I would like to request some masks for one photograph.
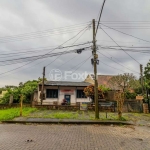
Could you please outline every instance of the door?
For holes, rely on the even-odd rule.
[[[66,95],[63,97],[67,100],[67,104],[70,104],[70,97],[72,96],[68,95]]]

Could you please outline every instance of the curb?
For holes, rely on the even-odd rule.
[[[117,125],[133,125],[132,123],[120,121],[86,121],[80,120],[82,121],[75,121],[77,120],[73,121],[67,121],[63,120],[55,121],[56,120],[50,121],[45,121],[47,120],[43,121],[15,121],[12,120],[8,121],[2,121],[2,123],[14,124],[18,123],[16,124],[28,124],[28,123],[32,124],[36,123],[37,124],[78,124],[83,125],[81,124],[86,125],[95,124],[108,125],[112,125],[110,124]]]

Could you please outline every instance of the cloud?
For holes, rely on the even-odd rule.
[[[97,19],[103,0],[83,0],[79,1],[73,0],[34,0],[30,1],[16,0],[1,0],[0,11],[0,31],[1,35],[0,40],[0,50],[1,54],[10,53],[29,50],[33,48],[38,50],[41,47],[47,47],[52,48],[52,46],[60,45],[61,44],[77,34],[81,30],[83,26],[81,28],[66,34],[62,34],[58,30],[53,36],[49,31],[45,37],[42,33],[40,38],[32,35],[32,32],[43,31],[60,27],[64,27],[84,23],[89,24],[86,22],[92,21],[93,18]],[[106,24],[112,26],[127,26],[131,27],[140,26],[145,26],[149,27],[149,22],[143,22],[145,21],[149,21],[149,10],[150,2],[147,0],[128,0],[124,1],[112,0],[108,0],[105,4],[101,21],[132,21],[132,23],[124,24]],[[9,74],[0,76],[0,86],[12,84],[16,85],[20,82],[35,79],[42,75],[42,67],[54,60],[57,57],[53,57],[36,61],[21,68]],[[58,58],[58,59],[47,68],[47,77],[50,70],[59,66],[67,61],[71,58],[73,59],[60,67],[62,71],[72,68],[89,57],[91,55],[91,51],[87,51],[74,58],[73,57],[78,54],[67,54]],[[122,51],[115,51],[103,49],[99,51],[114,60],[133,70],[139,71],[139,64],[137,63]],[[135,39],[133,37],[127,36],[113,30],[104,28],[104,29],[120,46],[150,46],[150,43]],[[109,65],[126,72],[132,72],[107,58],[99,54],[99,59],[108,65],[100,63],[98,67],[98,74],[117,74],[122,72],[107,66]],[[117,29],[119,30],[144,39],[149,40],[150,29]],[[97,45],[112,46],[117,46],[100,28],[97,35]],[[144,65],[148,62],[149,55],[138,53],[133,53],[129,52],[130,55]],[[89,41],[92,41],[92,30],[88,30],[76,43],[81,43]],[[84,71],[93,72],[93,70],[90,59],[75,72],[82,72]],[[22,63],[5,66],[1,66],[0,73],[11,70],[17,67],[21,66],[26,63]],[[49,52],[44,50],[38,54],[38,52],[30,54],[21,54],[12,58],[16,58],[43,54]],[[21,40],[19,37],[20,34],[25,34],[29,32],[29,38],[25,40]],[[13,36],[17,35],[13,42],[8,42],[8,37],[6,36]],[[77,38],[76,38],[63,45],[70,45],[74,43]],[[11,58],[7,56],[6,58],[0,58],[0,60],[7,60]],[[55,52],[66,50],[72,50],[73,48],[68,49],[56,50]],[[142,21],[136,24],[133,21]],[[6,41],[7,39],[7,42],[1,42],[2,39]]]

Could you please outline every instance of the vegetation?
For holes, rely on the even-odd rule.
[[[145,81],[145,85],[149,90],[150,88],[150,61],[147,63],[147,67],[146,65],[144,73]]]
[[[94,85],[89,85],[88,87],[84,88],[84,92],[87,97],[90,97],[94,102]],[[99,86],[98,88],[98,98],[104,98],[103,92],[101,88]]]
[[[134,92],[132,93],[128,91],[126,91],[125,94],[126,99],[135,99],[137,95],[138,94]]]
[[[11,95],[13,95],[13,102],[15,103],[19,103],[20,99],[20,96],[23,95],[24,97],[24,103],[29,103],[35,90],[36,90],[39,82],[41,82],[41,78],[37,79],[39,80],[28,81],[24,83],[20,82],[19,85],[20,86],[4,86],[6,87],[2,89],[5,89],[7,92],[1,100],[1,103],[5,103],[4,104],[8,103]]]
[[[20,108],[9,108],[11,109],[0,110],[0,121],[10,120],[16,118],[14,117],[19,117],[20,115]],[[32,108],[26,107],[24,108],[23,109],[23,116],[25,117],[29,115],[31,113],[37,110],[36,108]]]
[[[35,118],[42,118],[59,119],[70,119],[87,120],[95,120],[95,112],[93,111],[68,111],[54,110],[56,111],[52,110],[43,110],[40,109],[35,112],[30,114],[28,117]],[[118,120],[117,113],[108,112],[107,115],[107,119],[106,117],[106,113],[104,112],[100,112],[100,119],[98,120]],[[125,117],[120,118],[125,121],[126,120],[128,119]]]
[[[112,90],[104,85],[99,85],[99,88],[103,91],[101,92],[106,93],[110,90]]]
[[[109,84],[113,87],[111,88],[117,89],[115,88],[120,89],[123,91],[128,91],[132,89],[135,89],[141,86],[139,80],[137,80],[135,76],[133,74],[127,73],[123,73],[125,74],[121,74],[113,77],[109,80]]]

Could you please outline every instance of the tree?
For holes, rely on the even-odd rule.
[[[91,98],[93,103],[94,101],[94,85],[91,85],[87,86],[85,89],[84,87],[84,92],[86,96]],[[98,87],[98,97],[99,99],[103,99],[104,97],[103,93],[100,87]]]
[[[124,103],[125,96],[124,92],[120,91],[116,91],[118,92],[115,92],[115,98],[117,101],[117,107],[118,115],[118,119],[121,120],[122,118],[123,102]]]
[[[37,80],[32,80],[34,81],[28,81],[25,83],[24,84],[21,90],[21,94],[23,94],[26,101],[26,102],[30,102],[30,101],[35,90],[37,90],[38,82]]]
[[[2,99],[2,103],[8,103],[9,101],[10,96],[13,95],[14,104],[15,103],[19,103],[20,99],[20,96],[23,95],[24,97],[24,101],[25,103],[29,103],[31,100],[33,94],[36,89],[37,89],[39,81],[38,80],[34,80],[32,81],[28,81],[24,83],[20,82],[18,87],[14,86],[7,86],[7,92]]]
[[[150,60],[147,64],[146,68],[145,66],[144,75],[145,81],[145,85],[149,90],[150,88]]]
[[[139,80],[137,80],[135,76],[131,73],[132,74],[128,73],[123,73],[125,74],[120,74],[116,76],[113,76],[109,81],[109,85],[115,89],[120,90],[124,91],[123,92],[133,89],[140,87],[140,83]]]
[[[39,76],[38,81],[39,83],[42,82],[43,78],[40,78]],[[44,81],[47,81],[47,78],[44,78]]]
[[[104,85],[99,85],[99,88],[103,91],[101,92],[106,93],[110,90],[112,90]]]
[[[13,101],[14,103],[18,103],[20,98],[21,93],[21,89],[17,87],[15,88],[11,89],[13,88],[9,88],[8,87],[7,92],[2,99],[2,103],[9,103],[10,96],[13,95]]]

